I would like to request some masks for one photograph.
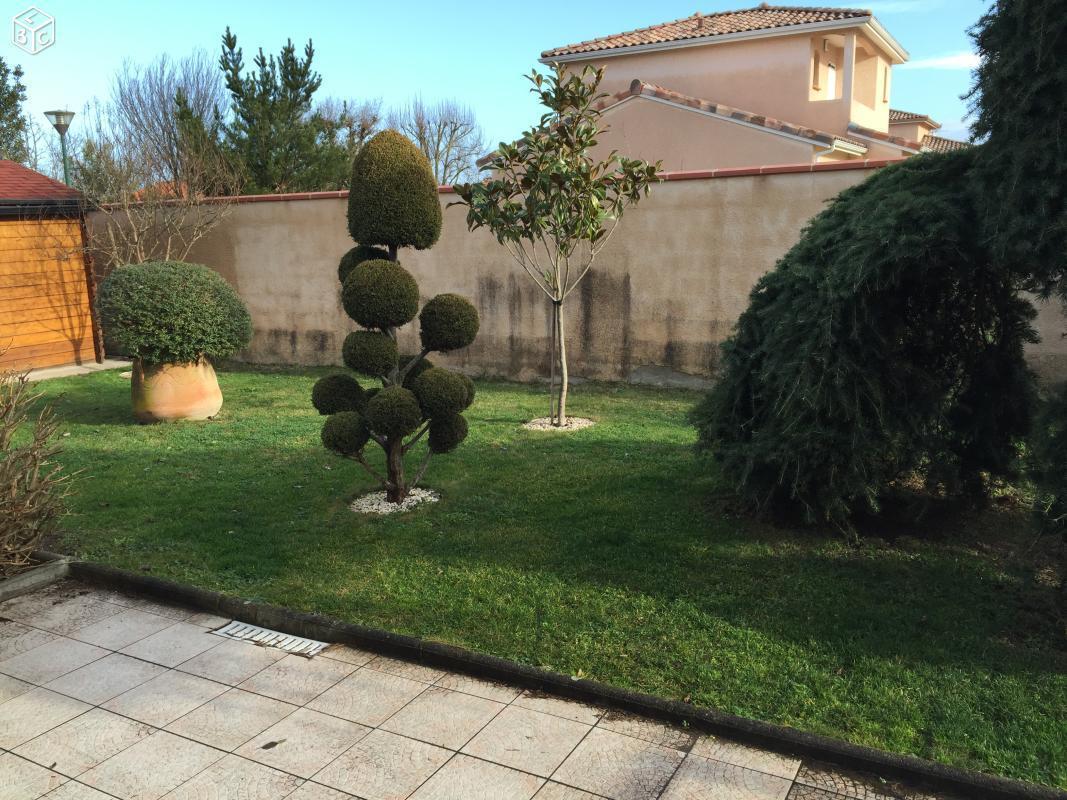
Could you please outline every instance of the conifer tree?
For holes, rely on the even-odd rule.
[[[349,233],[358,244],[342,257],[338,270],[343,308],[362,328],[349,334],[343,344],[343,361],[352,371],[381,380],[382,387],[366,389],[349,373],[326,376],[313,387],[312,403],[327,418],[321,433],[324,447],[360,464],[381,483],[390,502],[401,503],[421,479],[432,455],[452,452],[467,436],[468,424],[462,413],[474,401],[474,386],[468,377],[434,365],[425,357],[432,352],[448,352],[464,348],[474,340],[479,326],[478,312],[469,301],[455,294],[436,295],[419,310],[420,295],[416,279],[397,261],[399,248],[426,249],[435,243],[440,235],[442,216],[433,174],[425,156],[404,135],[389,129],[372,138],[354,159],[348,209]],[[399,354],[396,330],[419,316],[422,350],[415,354]],[[406,477],[404,458],[425,436],[427,453],[413,478]],[[372,441],[385,452],[386,472],[382,477],[365,457],[364,449]]]
[[[0,57],[0,158],[11,160],[23,164],[30,158],[26,138],[26,119],[21,105],[26,99],[25,87],[22,83],[23,71],[19,65],[10,68],[2,57]]]

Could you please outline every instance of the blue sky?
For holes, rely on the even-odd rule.
[[[686,16],[755,5],[755,0],[539,0],[535,3],[421,0],[407,2],[306,0],[300,3],[271,0],[185,0],[181,2],[36,0],[38,7],[56,18],[56,44],[36,55],[27,55],[12,45],[8,20],[0,49],[6,61],[24,66],[31,114],[62,105],[79,112],[92,97],[107,97],[111,78],[124,59],[145,63],[163,52],[179,57],[199,47],[217,55],[220,36],[227,24],[235,31],[248,59],[258,46],[275,53],[288,37],[301,44],[311,37],[316,49],[315,66],[323,77],[322,95],[359,99],[381,97],[386,104],[400,104],[418,93],[428,100],[452,97],[474,108],[491,142],[512,138],[537,118],[538,109],[521,76],[533,68],[542,49]],[[971,85],[968,29],[988,6],[987,0],[873,0],[867,4],[818,1],[809,4],[869,7],[912,56],[913,65],[894,70],[893,107],[929,114],[943,124],[942,135],[966,137],[966,103],[959,98]],[[0,0],[8,19],[28,6],[28,1]],[[536,7],[535,17],[522,10]]]

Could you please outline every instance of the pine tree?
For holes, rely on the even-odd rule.
[[[310,118],[314,94],[321,85],[321,76],[312,69],[314,51],[311,40],[306,43],[302,59],[291,40],[286,43],[278,57],[265,55],[261,47],[253,60],[253,69],[246,74],[242,50],[237,45],[237,37],[227,28],[223,36],[220,64],[231,99],[232,120],[222,128],[225,143],[243,169],[245,177],[244,193],[269,193],[318,189],[315,178],[321,171],[318,162],[322,154],[317,144],[317,129]]]

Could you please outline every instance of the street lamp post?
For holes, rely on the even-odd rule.
[[[74,112],[63,110],[45,111],[46,117],[59,134],[61,142],[61,151],[63,166],[64,183],[70,185],[69,170],[66,142],[66,134],[69,127],[74,116]]]

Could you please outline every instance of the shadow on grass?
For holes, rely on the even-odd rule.
[[[642,450],[641,464],[575,460],[548,471],[515,475],[515,453],[477,440],[431,466],[429,484],[445,493],[441,505],[389,519],[356,517],[345,508],[351,497],[374,488],[358,467],[315,448],[316,420],[301,443],[293,440],[265,452],[190,439],[159,464],[155,441],[137,440],[117,462],[115,450],[82,445],[80,458],[107,492],[87,503],[82,521],[99,528],[103,519],[122,519],[121,560],[143,558],[176,576],[187,570],[260,596],[271,581],[299,584],[305,577],[375,568],[379,560],[410,563],[416,573],[433,563],[439,570],[475,574],[487,568],[515,576],[517,592],[525,579],[547,580],[576,597],[597,591],[620,592],[635,602],[646,597],[659,606],[675,606],[783,641],[838,652],[845,661],[862,656],[944,667],[978,667],[1023,674],[1061,670],[1067,665],[1057,642],[1054,590],[1040,591],[974,555],[924,542],[909,548],[871,545],[853,549],[834,539],[708,516],[700,507],[699,475],[678,480],[673,469],[688,456],[687,444],[660,445]],[[87,551],[108,558],[118,530],[103,548],[83,536],[72,537]],[[432,597],[412,600],[433,614]],[[208,436],[216,431],[189,427],[183,433]]]

